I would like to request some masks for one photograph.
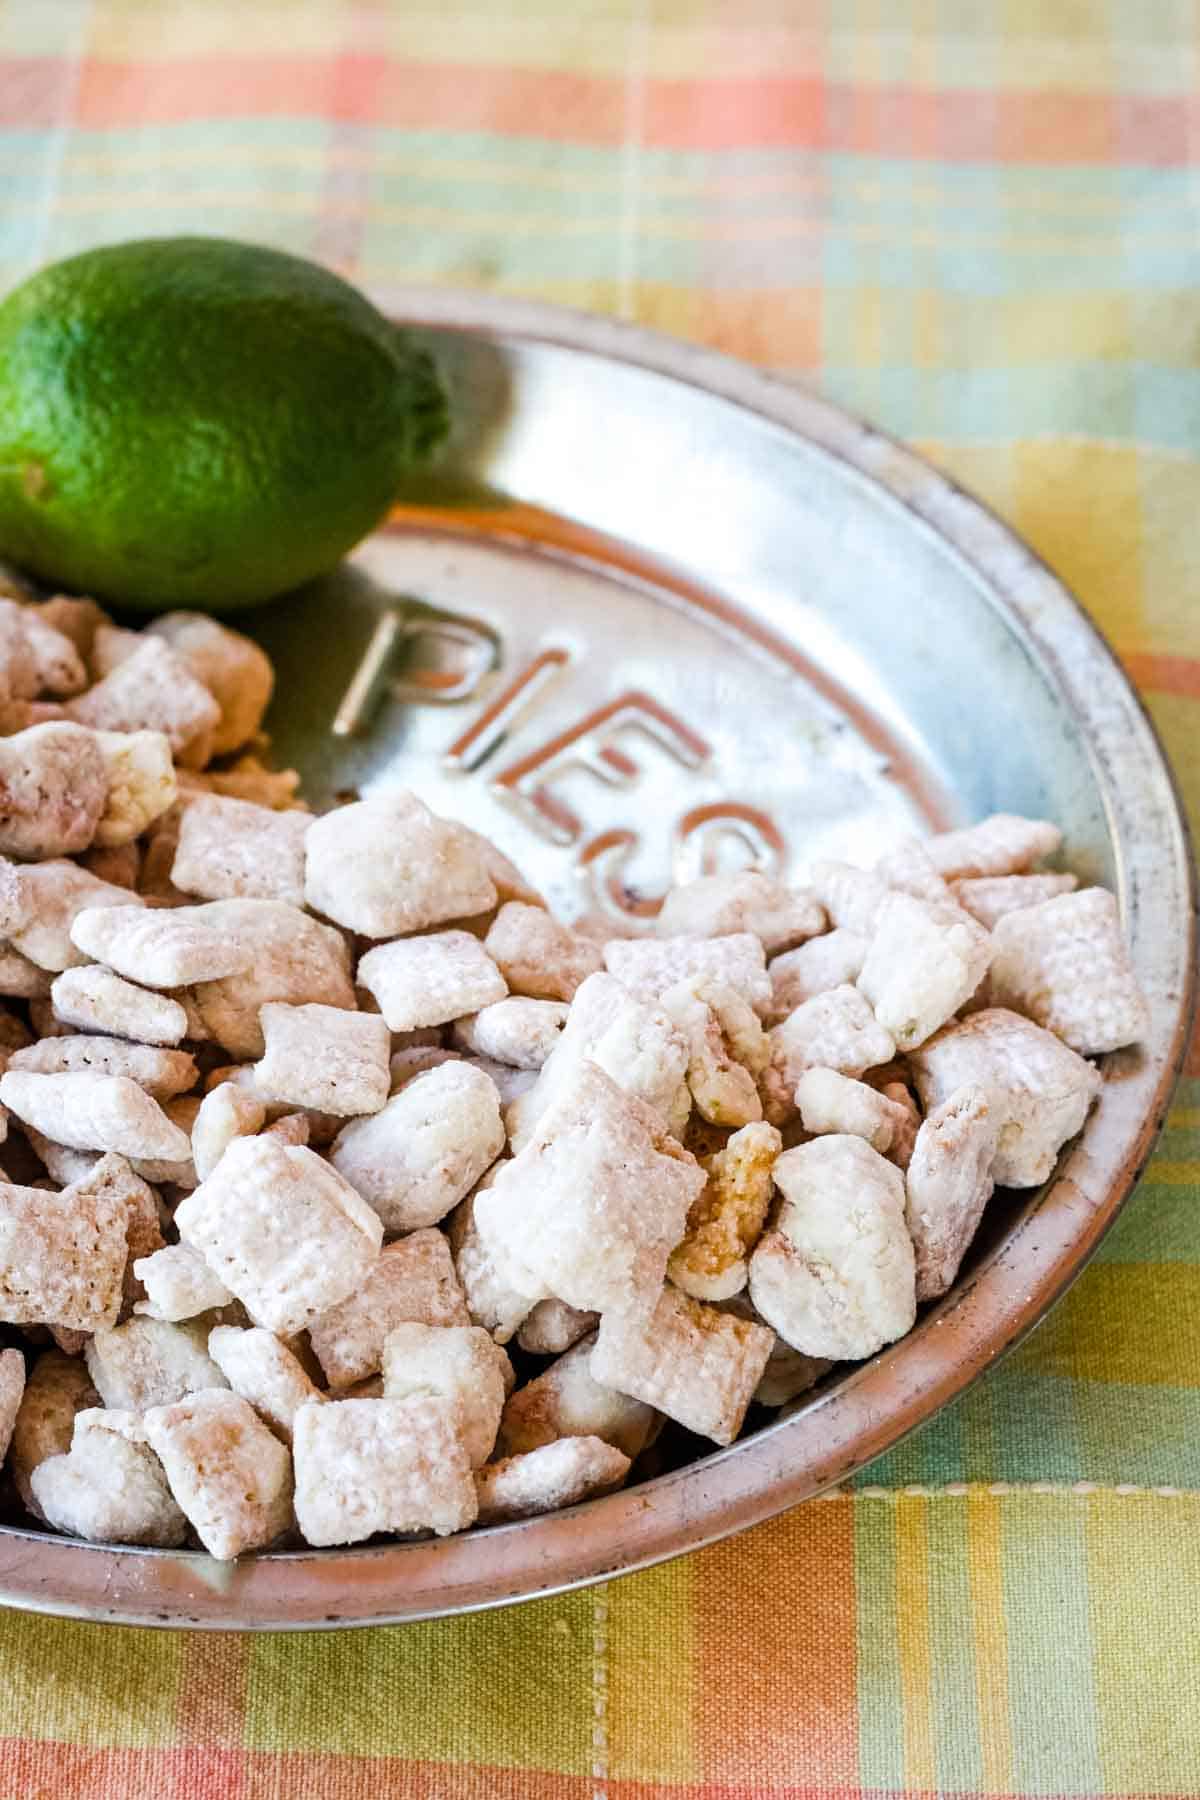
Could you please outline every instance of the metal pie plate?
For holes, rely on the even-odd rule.
[[[1117,891],[1153,1022],[1145,1045],[1111,1057],[1101,1101],[1043,1192],[998,1198],[954,1290],[904,1339],[729,1448],[564,1513],[448,1539],[264,1555],[223,1566],[202,1555],[96,1548],[30,1529],[0,1528],[0,1601],[84,1618],[220,1628],[304,1627],[401,1621],[506,1603],[636,1569],[750,1526],[852,1474],[950,1401],[1037,1322],[1082,1266],[1128,1196],[1156,1138],[1182,1061],[1191,1009],[1194,908],[1191,857],[1177,793],[1152,728],[1111,653],[1063,586],[997,520],[913,454],[823,402],[716,355],[585,315],[472,295],[408,290],[380,298],[429,334],[455,391],[457,429],[443,468],[330,582],[238,621],[271,651],[280,680],[270,724],[278,766],[296,766],[315,805],[396,782],[490,834],[566,916],[609,915],[615,932],[645,929],[668,882],[749,862],[795,875],[816,855],[871,861],[901,835],[1004,810],[1051,817],[1066,831],[1066,866]]]

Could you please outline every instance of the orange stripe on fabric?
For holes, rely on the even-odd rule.
[[[1186,698],[1200,698],[1200,659],[1160,653],[1120,650],[1120,659],[1127,672],[1138,687],[1152,691],[1176,695]]]
[[[597,1788],[591,1776],[571,1776],[535,1769],[510,1769],[475,1762],[447,1763],[405,1759],[261,1752],[248,1765],[244,1800],[592,1800]]]
[[[347,56],[333,61],[301,57],[258,60],[210,56],[185,63],[112,63],[89,59],[82,70],[76,112],[81,126],[99,128],[135,122],[178,124],[199,119],[251,115],[266,117],[317,115],[333,121],[441,131],[468,130],[607,144],[620,143],[624,130],[624,95],[621,83],[587,76],[461,65],[401,63],[384,58]]]
[[[695,1755],[704,1793],[752,1791],[763,1793],[769,1772],[771,1794],[790,1791],[789,1782],[822,1791],[856,1783],[858,1764],[854,1579],[853,1499],[847,1498],[800,1507],[785,1517],[701,1553],[695,1560]]]
[[[207,117],[310,115],[406,128],[463,129],[615,145],[626,135],[624,78],[465,63],[418,62],[374,53],[331,59],[309,56],[262,58],[214,56],[147,62],[89,59],[82,72],[77,118],[84,126],[103,127],[139,122],[179,123]],[[667,149],[794,148],[939,159],[1040,163],[1108,162],[1137,148],[1124,141],[1117,107],[1110,96],[1066,91],[996,93],[985,108],[974,91],[900,85],[859,87],[808,77],[653,79],[646,81],[644,144]],[[1188,162],[1189,128],[1200,121],[1200,108],[1190,96],[1159,94],[1143,101],[1144,134],[1158,165]],[[16,86],[27,63],[34,119],[44,121],[55,65],[45,58],[0,61],[0,88]]]

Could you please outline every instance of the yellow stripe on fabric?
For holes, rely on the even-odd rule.
[[[904,1770],[906,1786],[929,1791],[938,1787],[932,1713],[932,1665],[929,1610],[929,1586],[930,1578],[926,1499],[901,1495],[897,1502],[896,1533],[896,1617],[903,1713]]]
[[[1099,1495],[1088,1503],[1085,1523],[1100,1755],[1107,1794],[1195,1794],[1200,1777],[1200,1596],[1200,1496],[1164,1499],[1149,1494],[1114,1500]]]
[[[1144,1386],[1162,1385],[1193,1388],[1200,1368],[1200,1269],[1194,1265],[1164,1262],[1155,1264],[1091,1264],[1046,1322],[1016,1354],[1014,1361],[1024,1368],[1076,1381]]]
[[[493,1613],[475,1614],[390,1629],[264,1636],[253,1639],[247,1680],[246,1745],[252,1750],[400,1757],[436,1762],[465,1762],[590,1776],[593,1752],[593,1595],[584,1591]]]
[[[1143,695],[1148,710],[1161,736],[1186,800],[1195,814],[1200,805],[1200,736],[1197,700],[1188,697],[1155,693]],[[1152,1165],[1154,1174],[1158,1177],[1158,1165]],[[1196,1254],[1200,1258],[1200,1245]]]
[[[0,1739],[54,1740],[94,1748],[142,1749],[172,1742],[181,1683],[187,1679],[189,1637],[185,1634],[138,1630],[116,1631],[111,1627],[0,1611]]]
[[[607,1591],[607,1711],[608,1765],[610,1778],[682,1783],[697,1779],[692,1717],[696,1694],[692,1603],[696,1561],[684,1558],[646,1572],[634,1579],[611,1584]]]
[[[989,444],[923,440],[920,447],[1016,526],[1076,593],[1120,650],[1200,659],[1200,563],[1188,528],[1200,494],[1200,457],[1144,442],[1115,442],[1065,436]]]
[[[1007,1793],[1012,1784],[1012,1751],[1008,1683],[1008,1646],[1004,1606],[1003,1567],[1001,1544],[1001,1499],[977,1487],[967,1496],[969,1572],[977,1690],[977,1712],[982,1784],[984,1792]]]

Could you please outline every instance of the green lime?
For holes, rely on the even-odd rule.
[[[51,584],[148,611],[183,605],[219,611],[264,600],[327,570],[385,514],[410,470],[440,441],[448,425],[444,393],[433,361],[352,287],[315,264],[266,248],[211,237],[136,241],[90,251],[41,270],[0,304],[0,556]]]

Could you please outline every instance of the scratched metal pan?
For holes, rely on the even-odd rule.
[[[849,1476],[952,1400],[1037,1322],[1078,1272],[1129,1195],[1159,1130],[1183,1054],[1191,1004],[1194,904],[1188,840],[1172,778],[1151,727],[1111,653],[1059,582],[994,518],[913,454],[823,402],[719,356],[597,319],[480,296],[410,292],[382,297],[428,332],[456,393],[456,438],[442,472],[329,582],[249,620],[280,671],[271,728],[280,765],[296,765],[316,803],[400,781],[491,835],[566,914],[608,913],[619,930],[645,923],[667,882],[748,860],[789,873],[817,854],[871,860],[911,827],[940,827],[1001,809],[1052,817],[1065,828],[1069,866],[1116,889],[1152,1017],[1146,1044],[1111,1058],[1101,1101],[1043,1192],[997,1199],[955,1289],[903,1340],[863,1365],[839,1370],[787,1417],[765,1419],[739,1443],[562,1514],[442,1540],[255,1557],[228,1567],[198,1555],[94,1548],[18,1526],[0,1529],[0,1600],[95,1619],[221,1628],[285,1628],[401,1621],[527,1599],[644,1566],[745,1528]]]

